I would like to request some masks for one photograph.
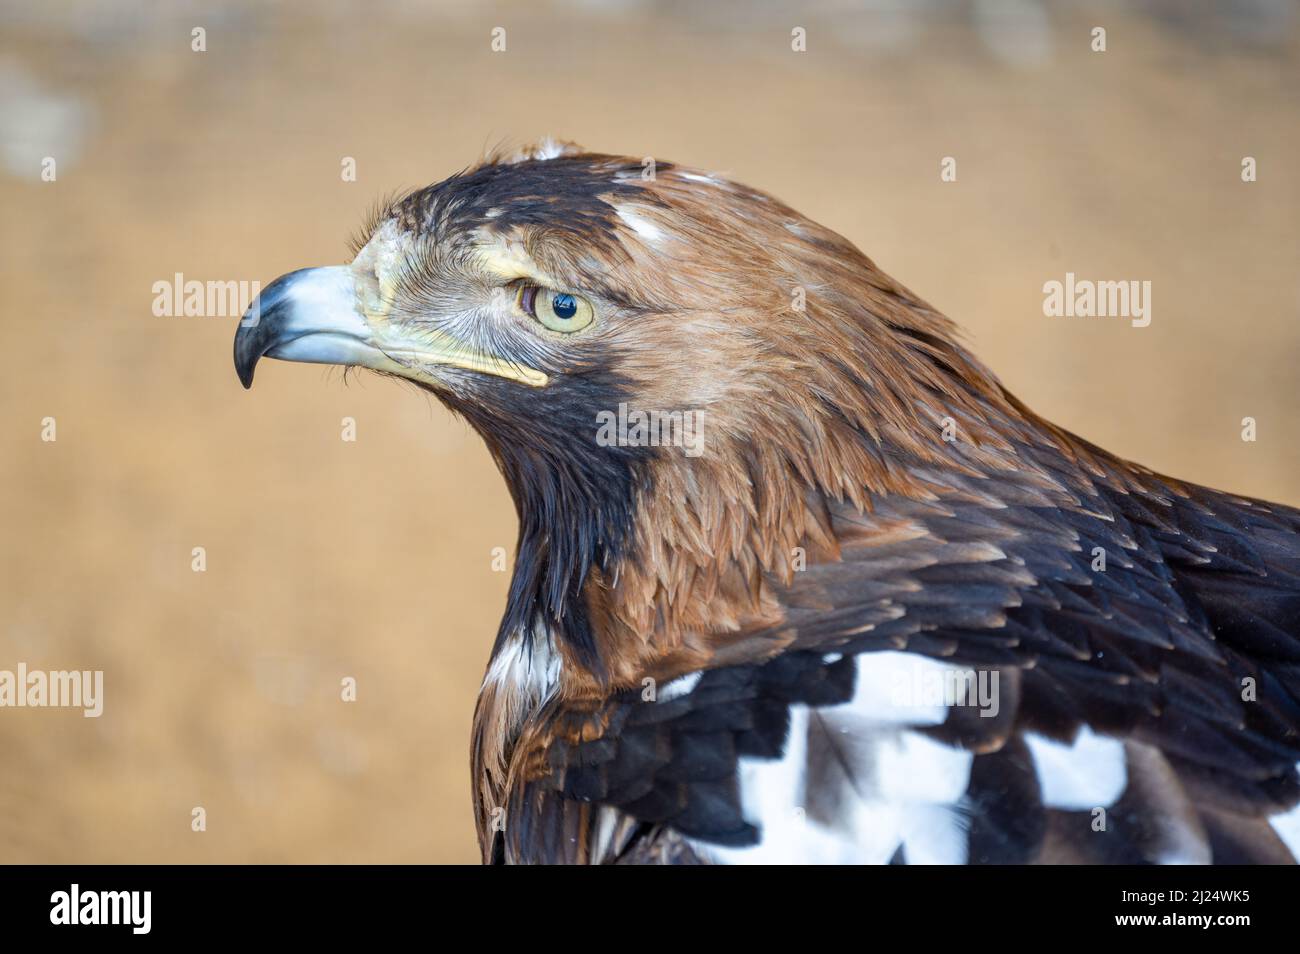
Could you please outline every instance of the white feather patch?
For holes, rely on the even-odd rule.
[[[853,839],[808,817],[804,807],[809,711],[806,706],[794,706],[791,711],[790,734],[785,752],[781,758],[773,760],[742,758],[739,773],[742,808],[746,820],[761,827],[762,835],[759,845],[743,848],[730,848],[696,842],[696,848],[702,855],[723,864],[848,864],[860,860],[860,849]]]
[[[854,715],[866,720],[894,725],[939,725],[947,718],[947,709],[942,694],[926,690],[942,683],[958,670],[934,660],[908,653],[890,651],[863,653],[856,657],[856,679],[853,698],[847,705]]]
[[[881,736],[876,745],[876,780],[878,797],[884,800],[902,803],[956,803],[963,797],[968,785],[973,753],[938,742],[918,733],[903,731],[890,736]]]
[[[959,806],[968,786],[973,753],[940,743],[916,732],[900,731],[878,736],[875,742],[875,790],[872,797],[865,798],[856,816],[855,840],[871,849],[867,860],[876,863],[887,863],[901,844],[908,864],[965,864],[968,850],[967,824]],[[893,838],[881,839],[882,822],[892,821]]]
[[[1285,813],[1273,816],[1269,822],[1288,849],[1295,860],[1300,862],[1300,805]],[[1300,765],[1296,765],[1299,770]]]
[[[901,846],[909,864],[965,863],[968,850],[968,822],[960,806],[969,782],[973,753],[942,744],[907,727],[943,723],[948,710],[941,700],[916,698],[916,687],[953,668],[912,654],[866,653],[856,658],[857,678],[853,699],[843,705],[820,707],[793,706],[785,750],[777,760],[742,758],[738,772],[744,818],[761,829],[761,842],[752,848],[732,849],[697,842],[699,852],[722,863],[888,863]],[[845,806],[838,819],[814,818],[806,812],[810,728],[826,734],[845,770],[838,801]],[[834,779],[838,773],[822,771],[821,775]]]
[[[644,216],[636,213],[626,206],[618,206],[615,210],[620,219],[626,224],[641,238],[648,242],[660,242],[665,235],[659,226]]]
[[[669,682],[660,688],[656,697],[661,702],[679,698],[692,692],[702,677],[702,672],[694,672],[677,678]]]
[[[1068,810],[1088,810],[1113,804],[1123,793],[1127,780],[1124,747],[1120,741],[1099,735],[1083,726],[1072,745],[1066,745],[1032,733],[1026,733],[1025,739],[1033,757],[1044,806]]]
[[[559,653],[555,651],[553,636],[548,632],[535,632],[531,643],[518,634],[508,640],[491,660],[483,685],[494,685],[500,690],[515,695],[523,701],[535,702],[548,697],[558,683],[561,661]]]

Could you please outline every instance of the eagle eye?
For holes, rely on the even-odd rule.
[[[539,286],[525,285],[519,291],[518,303],[521,309],[548,329],[562,333],[572,333],[588,326],[594,320],[594,309],[586,299],[568,292],[557,292]]]

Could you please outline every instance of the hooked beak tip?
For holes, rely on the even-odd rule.
[[[233,351],[234,364],[237,375],[244,389],[251,389],[256,365],[261,356],[260,342],[256,341],[256,337],[251,329],[244,325],[241,320],[241,326],[236,335]]]

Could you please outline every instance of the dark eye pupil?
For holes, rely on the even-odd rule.
[[[557,317],[567,320],[573,317],[577,310],[577,303],[573,295],[565,293],[561,293],[554,296],[551,306],[554,313]]]

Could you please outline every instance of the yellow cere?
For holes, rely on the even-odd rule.
[[[542,371],[477,352],[445,334],[414,336],[406,329],[394,329],[387,319],[392,309],[401,265],[406,259],[403,241],[392,222],[385,224],[358,254],[352,265],[357,305],[374,335],[374,342],[393,363],[385,369],[413,379],[437,382],[419,369],[421,363],[458,367],[513,380],[534,387],[546,386],[550,378]]]

